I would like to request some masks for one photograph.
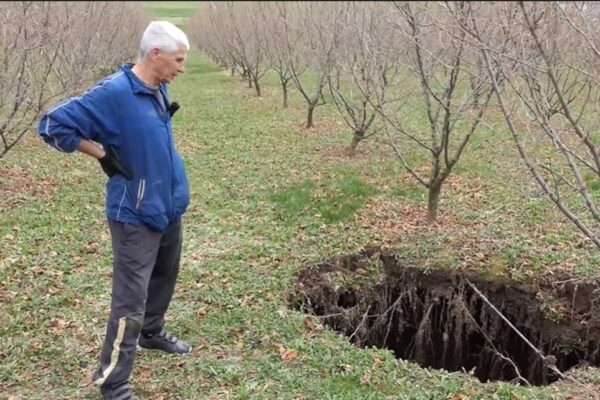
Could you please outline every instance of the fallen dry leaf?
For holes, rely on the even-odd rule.
[[[286,348],[283,346],[279,346],[279,353],[282,360],[282,361],[287,362],[294,360],[298,355],[298,351],[294,349],[290,349]]]
[[[320,331],[324,330],[324,328],[322,324],[317,320],[311,316],[306,316],[304,319],[304,324],[307,328],[308,330],[313,331]]]
[[[48,325],[51,329],[52,333],[56,335],[62,335],[67,327],[70,326],[68,322],[60,318],[53,318],[49,321]]]
[[[469,396],[459,393],[455,393],[452,398],[452,400],[469,400]]]
[[[362,376],[361,375],[360,382],[361,384],[366,385],[370,384],[370,375],[367,373]]]

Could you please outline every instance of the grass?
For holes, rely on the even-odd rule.
[[[313,181],[306,181],[292,186],[283,190],[272,193],[269,198],[276,208],[281,211],[281,218],[291,223],[298,223],[298,217],[304,214],[321,217],[324,223],[330,224],[348,220],[357,210],[363,206],[367,199],[377,193],[376,189],[362,181],[354,175],[343,173],[340,178],[336,177],[332,180],[323,183],[318,191]]]
[[[143,3],[145,7],[154,17],[168,20],[180,28],[185,29],[188,18],[193,15],[202,4],[204,2],[198,1],[171,1],[167,2],[153,1],[145,1]]]
[[[469,374],[424,369],[411,362],[396,360],[388,350],[358,349],[330,329],[312,329],[300,313],[288,309],[286,300],[292,277],[305,263],[359,250],[373,241],[394,247],[406,258],[420,261],[427,267],[476,268],[487,274],[509,276],[521,281],[565,272],[582,279],[598,276],[596,252],[547,201],[535,196],[536,187],[524,173],[508,137],[492,136],[482,138],[466,152],[460,167],[444,189],[438,225],[425,224],[425,192],[405,174],[389,149],[374,139],[361,144],[357,156],[351,159],[342,152],[351,137],[330,103],[316,110],[314,129],[304,130],[304,103],[297,93],[292,95],[290,109],[281,109],[278,83],[271,74],[265,81],[264,97],[259,98],[238,79],[221,70],[194,50],[187,71],[170,88],[171,97],[183,106],[174,119],[175,138],[189,175],[193,199],[184,219],[185,237],[181,275],[168,316],[168,325],[179,336],[189,339],[195,349],[192,357],[173,358],[154,353],[139,353],[131,384],[141,399],[561,399],[577,388],[567,382],[544,388],[526,388],[504,383],[481,384]],[[96,367],[110,305],[111,251],[103,204],[105,179],[96,161],[80,154],[59,154],[32,134],[0,161],[0,339],[0,397],[19,399],[97,399],[97,390],[86,384],[86,375]]]

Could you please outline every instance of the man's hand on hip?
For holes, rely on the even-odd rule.
[[[89,140],[80,140],[78,148],[79,151],[98,159],[104,172],[109,178],[116,174],[122,174],[126,179],[131,180],[132,178],[131,174],[126,170],[116,156],[113,149],[109,147],[107,149],[103,149]]]
[[[116,174],[122,174],[126,179],[131,180],[132,178],[131,174],[126,170],[118,159],[112,153],[110,149],[108,149],[103,157],[98,159],[103,170],[109,178]]]

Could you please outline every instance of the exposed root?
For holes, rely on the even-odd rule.
[[[597,309],[600,292],[598,288],[568,280],[545,290],[558,300],[569,304],[567,316],[558,321],[547,318],[543,311],[544,305],[536,296],[536,290],[502,281],[485,281],[473,273],[466,274],[455,271],[434,271],[427,273],[418,268],[406,266],[391,253],[368,248],[360,254],[333,259],[304,269],[295,284],[292,300],[293,306],[319,316],[324,323],[348,336],[351,342],[361,346],[389,348],[400,358],[414,360],[422,365],[451,371],[470,370],[482,381],[495,380],[515,381],[521,384],[544,385],[565,377],[564,372],[584,361],[597,366],[600,362],[600,315]],[[382,274],[378,280],[356,279],[355,269],[366,265],[377,266]],[[337,287],[331,283],[335,277],[346,286]],[[339,274],[347,274],[342,280]]]

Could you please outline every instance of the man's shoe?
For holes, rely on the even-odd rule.
[[[191,352],[191,346],[187,343],[179,339],[168,332],[163,328],[158,334],[141,334],[138,343],[139,347],[146,349],[159,350],[172,354],[186,354]]]
[[[100,389],[103,399],[104,400],[133,400],[134,398],[128,383],[126,383],[116,387],[106,386],[101,386]]]

